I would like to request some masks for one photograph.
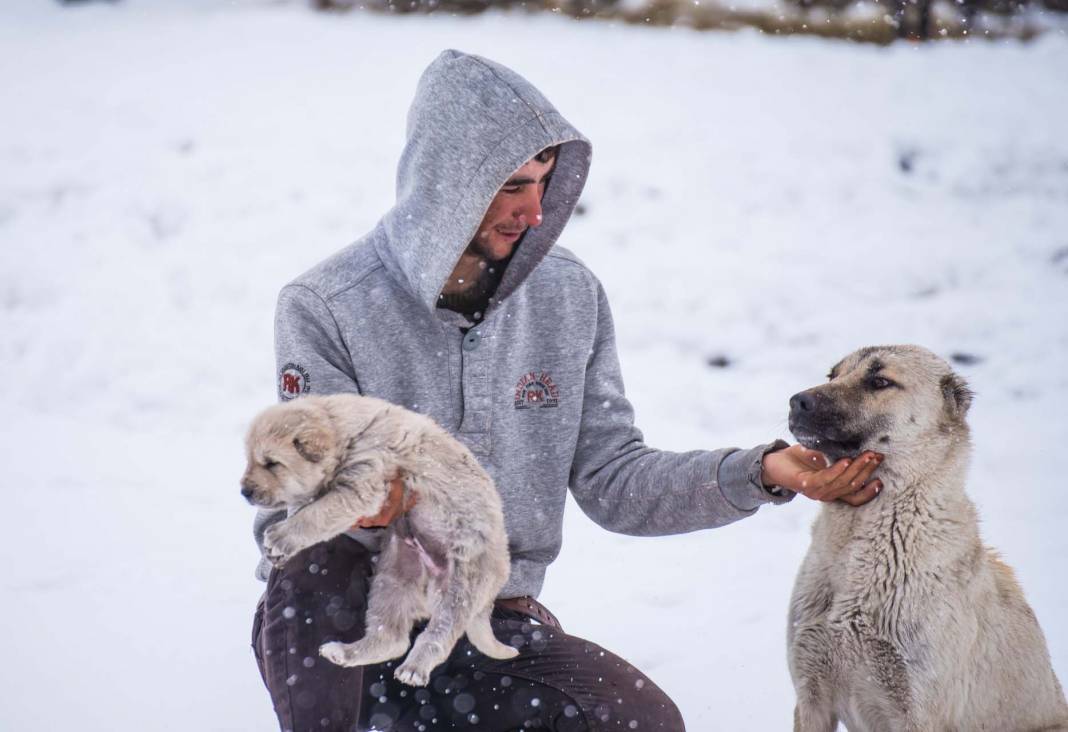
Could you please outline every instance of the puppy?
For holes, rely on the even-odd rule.
[[[871,449],[886,455],[876,474],[885,485],[879,497],[860,508],[826,503],[812,529],[812,544],[797,576],[790,607],[788,629],[788,663],[797,695],[794,729],[799,732],[832,732],[840,719],[850,731],[944,730],[1005,732],[1068,729],[1068,706],[1052,667],[1044,636],[1010,569],[980,543],[975,507],[963,491],[971,443],[965,417],[973,394],[943,360],[916,345],[859,349],[832,368],[829,383],[799,393],[790,399],[790,429],[801,443],[835,460]]]
[[[394,671],[397,679],[414,687],[427,684],[431,670],[445,660],[464,631],[477,649],[495,659],[513,658],[519,652],[495,639],[489,623],[493,602],[508,578],[510,564],[501,503],[493,482],[468,450],[430,419],[379,399],[347,394],[298,399],[268,408],[253,421],[247,437],[248,466],[242,479],[242,493],[253,504],[269,508],[288,507],[290,516],[266,529],[264,551],[277,565],[308,547],[346,532],[358,518],[376,515],[384,506],[390,480],[399,473],[418,501],[410,511],[389,527],[370,587],[364,637],[353,644],[325,643],[319,653],[334,663],[347,666],[369,665],[402,656],[409,648],[412,624],[429,619],[404,662]]]

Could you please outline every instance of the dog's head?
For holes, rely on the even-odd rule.
[[[339,450],[335,428],[326,409],[313,398],[303,398],[270,407],[255,418],[249,429],[246,441],[247,453],[247,466],[241,481],[242,495],[252,504],[267,508],[296,507],[314,500],[337,466]]]
[[[872,450],[888,456],[913,455],[932,449],[943,450],[953,443],[966,443],[968,433],[965,416],[973,396],[966,384],[943,359],[918,345],[865,347],[848,356],[831,369],[828,383],[808,389],[791,397],[789,425],[791,431],[802,445],[825,453],[831,460],[854,456],[865,450]]]

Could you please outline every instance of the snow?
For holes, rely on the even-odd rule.
[[[615,309],[624,376],[649,443],[673,450],[759,443],[786,436],[787,398],[822,379],[838,358],[861,345],[907,341],[979,358],[958,368],[978,393],[970,416],[976,448],[968,488],[982,515],[984,537],[1015,569],[1045,630],[1058,675],[1068,681],[1067,505],[1060,494],[1068,462],[1068,195],[1068,37],[1053,32],[1030,44],[979,42],[873,47],[811,39],[644,28],[502,13],[466,18],[315,14],[296,4],[160,0],[63,8],[30,0],[8,0],[0,24],[0,105],[0,356],[5,368],[5,406],[0,448],[8,521],[0,535],[5,651],[0,730],[264,730],[274,721],[247,642],[260,584],[253,579],[252,511],[239,496],[243,433],[250,416],[274,399],[271,319],[280,285],[367,230],[389,206],[408,102],[420,70],[443,48],[456,47],[504,61],[534,81],[594,143],[596,152],[583,206],[562,239],[601,276]],[[786,603],[817,506],[800,499],[720,530],[658,539],[634,539],[605,533],[569,504],[563,553],[550,570],[542,599],[571,631],[613,650],[644,670],[677,701],[692,731],[787,729],[794,704],[784,650]]]

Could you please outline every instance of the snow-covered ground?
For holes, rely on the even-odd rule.
[[[499,59],[529,76],[594,143],[595,159],[584,205],[562,239],[600,274],[614,307],[628,389],[650,444],[672,449],[756,444],[786,434],[787,398],[822,378],[835,360],[860,345],[907,341],[979,358],[959,368],[978,392],[971,415],[976,450],[969,485],[982,517],[984,536],[1015,568],[1043,625],[1060,679],[1068,682],[1068,508],[1063,489],[1068,463],[1068,109],[1068,37],[1052,33],[1031,44],[973,42],[880,48],[806,39],[648,29],[496,13],[463,19],[314,14],[295,4],[163,1],[64,9],[35,0],[4,0],[0,31],[0,354],[5,386],[0,452],[6,518],[0,534],[0,612],[5,632],[0,730],[267,730],[274,720],[247,642],[257,594],[250,510],[238,494],[244,425],[275,396],[271,325],[275,293],[284,282],[368,229],[389,206],[407,105],[420,70],[443,48],[455,47]],[[676,699],[692,731],[786,729],[794,700],[783,653],[786,603],[817,506],[801,499],[721,530],[661,539],[632,539],[603,532],[570,505],[563,554],[550,571],[543,599],[572,632],[596,640],[642,667]],[[722,354],[727,369],[706,364]]]

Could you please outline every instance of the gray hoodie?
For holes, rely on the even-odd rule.
[[[623,390],[609,305],[599,281],[577,257],[555,243],[576,205],[590,167],[591,145],[532,85],[512,71],[492,61],[450,50],[441,54],[424,72],[408,115],[407,142],[398,168],[396,204],[370,233],[287,285],[280,293],[276,317],[276,350],[280,398],[351,391],[376,396],[430,416],[466,444],[495,480],[503,502],[511,555],[511,575],[500,596],[539,595],[546,569],[560,551],[566,490],[590,518],[611,531],[646,536],[681,533],[723,525],[752,514],[763,503],[789,500],[769,493],[761,484],[761,457],[784,442],[743,450],[665,452],[645,445]],[[486,312],[476,326],[457,313],[435,307],[441,290],[502,183],[541,149],[561,144],[554,172],[543,199],[543,224],[525,233]],[[255,525],[256,539],[281,513],[260,512]],[[373,547],[373,531],[354,531],[351,536]],[[268,566],[262,561],[257,575],[265,579]]]

